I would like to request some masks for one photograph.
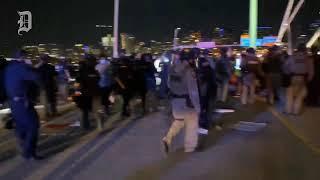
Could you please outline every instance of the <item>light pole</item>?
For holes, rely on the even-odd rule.
[[[289,0],[286,11],[285,12],[285,16],[284,14],[283,20],[281,24],[280,29],[278,34],[277,43],[282,43],[283,38],[290,25],[291,25],[294,19],[301,8],[305,1],[306,0],[300,0],[296,5],[294,9],[293,8],[294,4],[295,0]],[[293,9],[293,12],[292,10]]]
[[[119,35],[118,31],[119,19],[119,1],[121,0],[114,0],[114,24],[113,28],[114,26],[113,32],[114,36],[113,49],[113,58],[119,58],[118,49],[118,41]]]
[[[173,46],[174,50],[177,46],[178,44],[178,34],[181,29],[182,28],[175,28],[174,33]]]
[[[250,45],[251,46],[249,47],[256,48],[257,33],[258,19],[258,0],[250,0],[250,13],[249,22],[250,20],[249,27]]]

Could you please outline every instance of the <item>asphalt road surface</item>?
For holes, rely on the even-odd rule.
[[[202,141],[202,149],[198,152],[187,154],[183,153],[183,135],[178,136],[174,141],[173,152],[167,157],[163,154],[160,141],[166,132],[171,122],[171,117],[166,109],[159,112],[150,114],[142,118],[136,117],[110,122],[103,132],[93,132],[80,137],[76,144],[40,162],[26,162],[17,157],[5,161],[0,163],[0,179],[10,180],[27,179],[35,180],[40,179],[55,179],[60,180],[67,179],[86,180],[90,179],[95,180],[150,180],[154,179],[173,180],[282,180],[320,180],[320,149],[319,134],[320,121],[313,120],[315,116],[320,116],[320,109],[307,110],[305,117],[288,117],[261,103],[250,106],[240,106],[235,103],[230,105],[235,108],[237,112],[215,116],[223,125],[223,130],[219,131],[212,129],[207,138]],[[231,128],[238,121],[252,121],[268,124],[265,128],[255,132],[238,131]]]

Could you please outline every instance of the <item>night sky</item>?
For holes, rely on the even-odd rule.
[[[0,0],[0,52],[4,43],[13,48],[22,44],[42,43],[46,43],[50,42],[68,45],[78,42],[85,43],[96,43],[102,35],[101,30],[95,28],[95,24],[100,24],[113,25],[113,0],[53,0],[49,1],[45,0]],[[191,29],[204,31],[208,31],[217,26],[227,27],[236,29],[238,34],[244,29],[248,28],[248,14],[249,0],[141,0],[120,0],[120,32],[124,32],[131,33],[141,40],[168,40],[172,37],[174,27],[181,27],[189,30]],[[276,31],[279,27],[288,0],[260,0],[259,15],[259,26],[273,26]],[[306,3],[296,19],[295,27],[302,27],[319,18],[320,4],[320,0],[306,0]],[[17,11],[28,10],[33,13],[33,29],[22,36],[17,36],[17,22],[19,18]]]

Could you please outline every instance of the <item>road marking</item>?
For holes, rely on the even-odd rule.
[[[70,157],[75,153],[79,151],[83,148],[89,143],[93,140],[98,137],[101,132],[99,131],[95,131],[91,133],[81,138],[80,137],[79,143],[74,146],[71,147],[63,152],[58,154],[47,162],[42,168],[37,170],[30,175],[30,176],[26,178],[26,180],[43,179],[44,179],[60,166]],[[71,165],[67,168],[57,175],[57,179],[60,179],[80,163],[86,158],[88,157],[94,152],[102,145],[111,137],[115,134],[120,131],[128,124],[134,120],[134,118],[128,118],[120,123],[118,127],[100,139],[98,141],[93,147],[90,147],[90,149],[78,159],[73,159]]]
[[[320,148],[315,146],[314,145],[310,140],[300,133],[299,134],[299,130],[291,123],[290,123],[289,119],[286,118],[280,114],[277,110],[273,108],[269,108],[269,110],[284,126],[296,137],[304,144],[313,151],[318,154],[320,154]]]

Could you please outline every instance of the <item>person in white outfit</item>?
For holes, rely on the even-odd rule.
[[[184,144],[185,152],[194,152],[197,146],[198,142],[198,118],[200,111],[199,94],[198,87],[196,79],[196,75],[193,67],[195,67],[195,62],[192,58],[184,57],[180,58],[178,54],[174,59],[169,71],[169,77],[168,86],[170,90],[171,96],[171,103],[174,120],[166,136],[162,140],[166,153],[169,153],[170,148],[173,138],[185,127],[185,140]]]

